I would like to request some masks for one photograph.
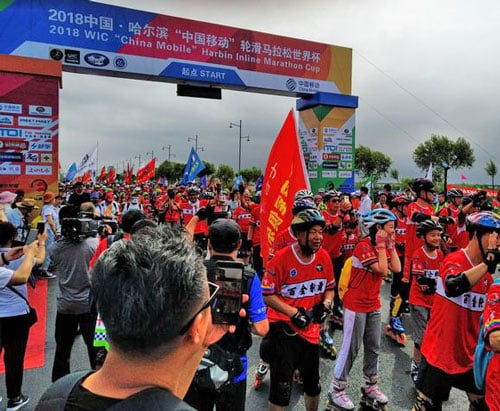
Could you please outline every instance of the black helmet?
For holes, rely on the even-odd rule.
[[[442,226],[436,221],[430,219],[422,222],[418,224],[416,233],[418,238],[420,238],[424,237],[426,233],[431,232],[429,231],[437,230],[440,232],[444,231],[443,230]]]
[[[432,181],[422,178],[420,178],[415,180],[412,184],[412,190],[419,196],[421,191],[432,192],[433,192],[434,185]]]
[[[406,194],[402,194],[402,195],[397,196],[391,200],[391,202],[393,206],[406,205],[410,204],[412,201],[412,199],[408,196]]]
[[[323,201],[326,202],[330,199],[336,197],[340,199],[340,194],[338,191],[334,190],[328,190],[323,196]]]
[[[299,211],[294,217],[291,224],[291,228],[294,233],[306,231],[316,225],[320,225],[323,229],[325,226],[325,221],[323,217],[319,211],[315,209],[304,209],[306,210]]]
[[[463,192],[459,189],[455,188],[448,190],[447,194],[449,198],[453,197],[462,198],[464,197]]]

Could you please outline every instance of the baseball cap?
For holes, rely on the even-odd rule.
[[[217,252],[229,253],[235,250],[241,237],[241,232],[238,224],[232,219],[220,218],[211,223],[209,230],[209,237],[210,243],[214,250]]]

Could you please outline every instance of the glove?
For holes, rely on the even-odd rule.
[[[486,253],[486,257],[484,261],[483,261],[488,267],[488,273],[493,274],[495,273],[497,265],[500,263],[500,251],[496,249],[488,249]]]
[[[411,220],[415,223],[420,223],[427,220],[431,219],[431,216],[425,214],[421,212],[417,212],[412,215]]]
[[[427,288],[422,292],[426,295],[431,295],[435,293],[436,289],[436,280],[432,279],[433,278],[428,278],[422,275],[418,275],[420,276],[417,276],[417,280],[418,284],[423,286],[427,286]]]
[[[466,214],[464,212],[460,211],[457,216],[458,223],[459,225],[463,225],[466,221]]]
[[[198,216],[200,222],[201,221],[206,220],[208,215],[207,209],[205,208],[200,208],[196,213],[195,215]]]
[[[217,217],[215,215],[214,206],[212,205],[208,205],[206,206],[207,214],[207,222],[209,226]]]
[[[333,224],[329,224],[331,225],[328,225],[325,231],[329,234],[332,235],[339,231],[340,227]]]
[[[293,324],[299,328],[306,328],[309,324],[311,320],[303,307],[298,307],[298,311],[292,316],[290,317],[292,324]]]
[[[455,220],[451,217],[441,216],[438,218],[438,222],[441,224],[446,225],[450,225],[455,223]]]
[[[331,311],[330,309],[325,306],[323,302],[321,302],[317,304],[312,308],[312,321],[313,323],[317,323],[319,324],[324,322],[327,318]]]

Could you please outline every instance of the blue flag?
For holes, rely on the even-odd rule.
[[[73,162],[69,168],[66,174],[65,180],[68,182],[71,182],[74,178],[77,172],[77,166],[75,162]]]
[[[192,146],[188,159],[186,166],[183,173],[182,184],[185,185],[189,182],[193,181],[196,177],[205,167],[203,163],[194,148]]]
[[[255,184],[255,189],[256,191],[260,191],[262,190],[263,182],[263,175],[259,176]]]
[[[240,184],[244,184],[244,181],[242,176],[240,175],[237,177],[236,177],[233,188],[235,189],[239,189],[238,188]]]
[[[207,176],[206,174],[204,175],[200,178],[200,185],[203,189],[207,188],[208,184],[207,180]]]

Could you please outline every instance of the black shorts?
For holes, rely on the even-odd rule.
[[[288,406],[290,401],[294,370],[298,369],[303,380],[303,386],[305,394],[313,397],[319,395],[321,388],[319,380],[319,345],[313,344],[296,335],[292,335],[292,330],[283,322],[271,323],[269,332],[267,336],[270,350],[270,360],[271,382],[269,400],[272,404],[279,406]]]
[[[443,402],[448,400],[451,389],[453,387],[466,392],[482,396],[484,396],[484,391],[478,390],[475,385],[473,371],[472,369],[466,372],[457,374],[449,374],[427,363],[424,357],[422,357],[416,388],[420,391],[427,397],[431,399],[435,404]]]

